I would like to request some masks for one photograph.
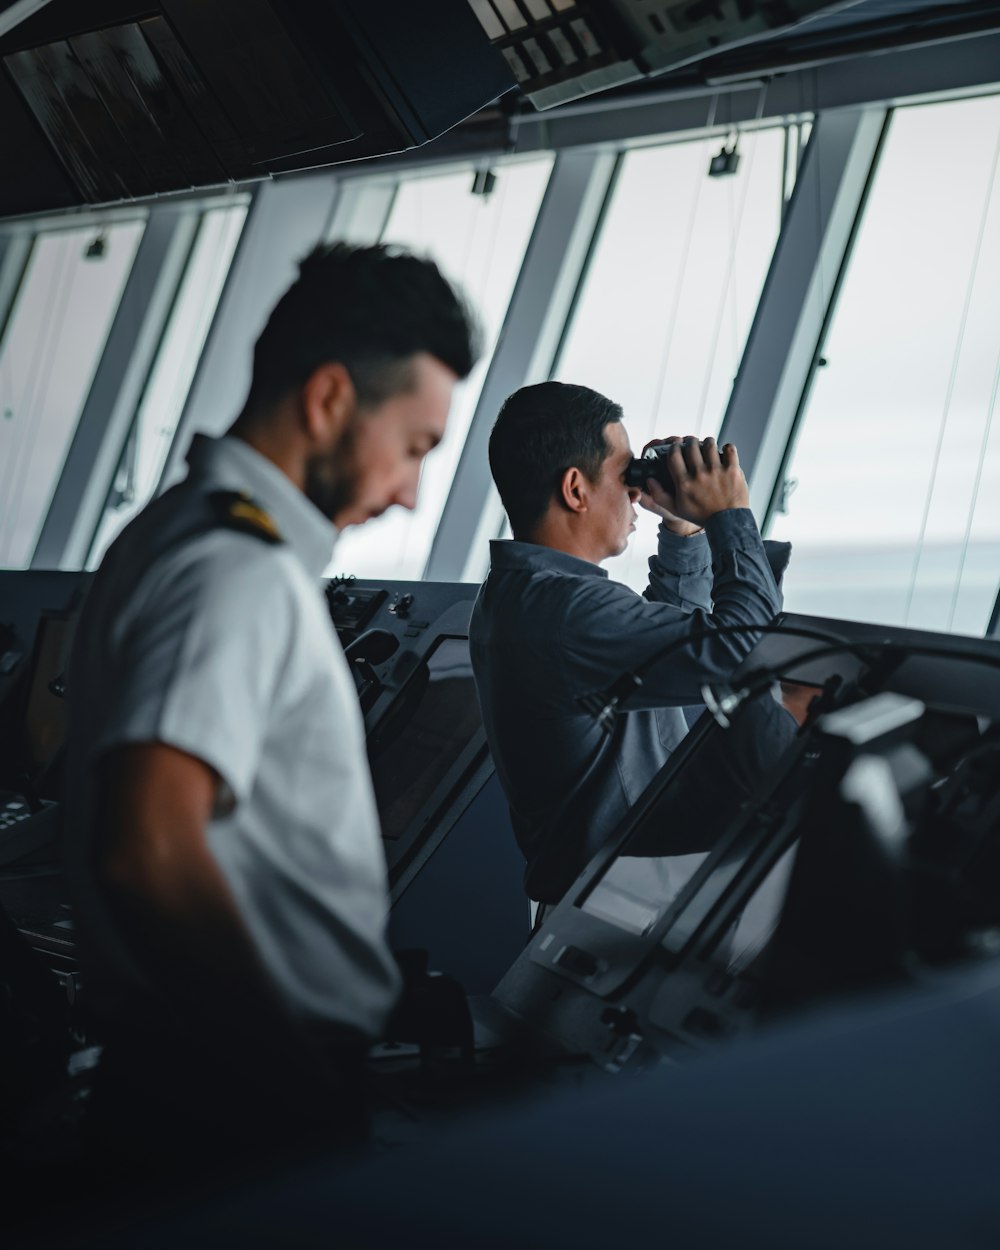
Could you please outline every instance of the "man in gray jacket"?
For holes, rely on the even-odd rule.
[[[506,400],[490,437],[490,465],[514,538],[491,543],[491,567],[472,614],[471,652],[486,732],[511,812],[516,837],[527,861],[524,885],[531,899],[555,904],[688,732],[683,709],[700,703],[702,684],[728,677],[759,640],[756,631],[727,632],[727,626],[767,625],[782,606],[780,594],[753,516],[735,446],[688,438],[667,454],[674,494],[650,479],[643,490],[625,483],[632,454],[618,404],[584,387],[549,382],[521,389]],[[660,517],[658,544],[644,595],[608,578],[600,563],[624,550],[635,527],[636,503]],[[605,689],[623,674],[648,665],[641,688],[627,700],[609,733],[577,702],[580,696]],[[794,721],[775,703],[780,732],[794,733]]]

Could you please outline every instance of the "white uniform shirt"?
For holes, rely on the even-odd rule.
[[[125,743],[163,742],[198,757],[218,773],[236,806],[208,826],[208,842],[264,965],[295,1012],[305,1019],[378,1036],[397,994],[397,972],[384,940],[387,905],[385,865],[355,689],[319,584],[335,538],[335,529],[280,470],[240,440],[197,437],[189,454],[190,476],[148,507],[115,541],[93,583],[78,627],[69,681],[71,717],[67,860],[88,977],[98,1007],[144,985],[143,973],[118,934],[89,870],[94,763],[106,752]],[[279,544],[212,523],[212,492],[243,490],[270,516],[284,540]]]

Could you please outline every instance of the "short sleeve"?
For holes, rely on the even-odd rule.
[[[292,614],[281,571],[281,554],[241,535],[213,535],[211,545],[170,561],[121,630],[115,667],[117,678],[98,748],[102,750],[126,743],[158,741],[197,757],[217,772],[238,802],[246,798],[252,786],[272,706],[291,645]]]

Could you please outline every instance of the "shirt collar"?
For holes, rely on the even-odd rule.
[[[255,503],[270,515],[282,536],[312,576],[321,577],[330,560],[337,533],[336,528],[289,478],[272,462],[241,439],[231,436],[213,438],[195,433],[187,457],[191,474],[218,488],[247,491]]]
[[[546,546],[515,540],[490,540],[491,569],[538,571],[551,571],[580,576],[596,576],[607,578],[608,572],[592,562]]]

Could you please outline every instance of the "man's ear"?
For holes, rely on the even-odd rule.
[[[329,362],[318,367],[310,374],[302,388],[302,416],[304,432],[315,449],[319,451],[331,450],[337,445],[357,406],[357,396],[353,381],[346,367],[338,362]]]
[[[583,473],[576,467],[572,467],[564,471],[559,485],[558,498],[563,507],[574,513],[582,513],[588,510],[589,502],[589,482]]]

